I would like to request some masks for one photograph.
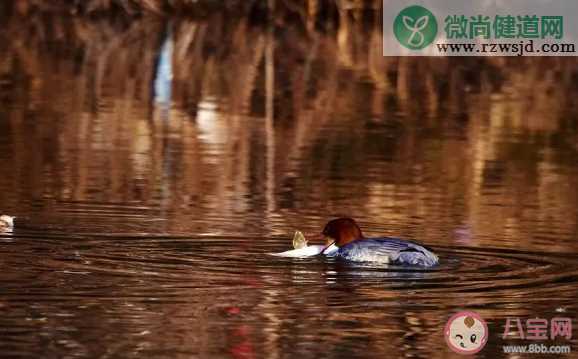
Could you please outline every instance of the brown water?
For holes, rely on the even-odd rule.
[[[519,342],[500,339],[506,317],[535,318],[570,317],[576,323],[578,288],[578,86],[578,63],[574,60],[544,59],[405,59],[381,57],[379,24],[362,26],[353,18],[343,19],[337,30],[317,31],[285,23],[273,30],[242,17],[231,19],[217,14],[204,21],[139,20],[129,24],[55,16],[13,16],[1,22],[0,44],[0,212],[19,216],[14,233],[0,233],[0,355],[6,357],[85,358],[140,358],[147,357],[258,358],[453,357],[443,339],[443,327],[450,316],[460,310],[476,310],[489,323],[489,343],[477,356],[481,358],[505,357],[500,346]],[[293,230],[301,229],[308,237],[318,233],[327,220],[339,215],[356,217],[368,235],[389,235],[418,240],[431,246],[441,257],[441,266],[431,270],[355,265],[322,258],[290,259],[267,256],[290,248]],[[559,342],[578,350],[576,339]]]

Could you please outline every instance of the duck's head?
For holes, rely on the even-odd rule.
[[[364,238],[360,228],[354,220],[350,218],[339,218],[330,221],[326,224],[322,233],[324,237],[326,247],[322,253],[326,253],[331,252],[353,241]]]

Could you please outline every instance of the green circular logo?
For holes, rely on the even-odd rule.
[[[414,50],[419,50],[424,48],[433,42],[437,34],[438,26],[434,15],[427,9],[421,6],[415,5],[404,8],[397,16],[394,21],[393,28],[395,36],[401,45],[409,49]]]

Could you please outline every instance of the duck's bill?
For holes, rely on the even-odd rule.
[[[278,253],[271,253],[271,255],[281,257],[287,257],[302,258],[306,257],[315,256],[321,253],[327,247],[323,245],[310,245],[310,246]]]
[[[335,243],[333,242],[326,246],[324,246],[324,248],[321,252],[322,255],[331,256],[335,254],[338,250],[339,249]]]

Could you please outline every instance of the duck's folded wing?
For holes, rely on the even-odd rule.
[[[414,242],[393,238],[380,238],[378,239],[366,239],[362,241],[354,242],[342,248],[341,253],[343,257],[354,260],[358,260],[387,263],[424,266],[431,266],[438,263],[438,257],[426,248]]]
[[[422,247],[421,249],[408,248],[408,249],[400,251],[397,258],[394,262],[396,264],[414,265],[419,266],[424,266],[429,267],[438,264],[439,260],[437,256],[431,252],[426,249]]]
[[[404,248],[398,245],[400,244],[373,239],[365,239],[350,243],[345,246],[340,248],[338,255],[348,260],[364,262],[385,263],[389,263],[398,257],[398,252]]]

